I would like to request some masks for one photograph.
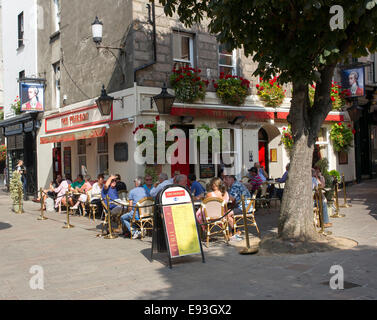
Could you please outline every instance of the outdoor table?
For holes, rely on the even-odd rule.
[[[115,200],[111,200],[109,201],[117,205],[122,207],[122,210],[120,216],[119,214],[119,218],[117,218],[118,222],[118,228],[122,227],[121,226],[120,218],[123,214],[125,210],[124,209],[129,206],[129,201],[127,200],[117,199],[113,199]]]

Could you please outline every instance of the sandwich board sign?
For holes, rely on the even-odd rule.
[[[172,268],[172,259],[184,256],[198,254],[202,254],[202,261],[205,262],[204,255],[199,235],[195,213],[195,209],[190,192],[184,187],[177,185],[169,185],[162,190],[158,196],[159,203],[161,210],[155,210],[154,220],[154,226],[152,244],[152,257],[153,251],[154,243],[158,242],[157,237],[163,242],[162,229],[164,234],[164,238],[169,259],[169,267]],[[162,219],[162,224],[157,220]],[[159,224],[162,228],[158,229]]]

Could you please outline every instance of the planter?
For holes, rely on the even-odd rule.
[[[21,205],[18,203],[13,203],[12,210],[13,208],[13,211],[17,214],[25,212],[23,211],[23,207],[21,203]]]

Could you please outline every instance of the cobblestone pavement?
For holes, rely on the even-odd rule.
[[[167,255],[159,254],[153,262],[149,261],[151,242],[149,237],[142,241],[122,238],[108,240],[96,237],[100,221],[94,222],[85,217],[71,216],[71,222],[76,227],[72,229],[63,229],[65,214],[47,212],[48,220],[37,221],[39,205],[27,200],[25,204],[25,214],[16,214],[11,211],[9,195],[0,192],[0,299],[222,299],[377,299],[377,180],[370,180],[348,188],[352,208],[340,209],[347,217],[330,220],[334,225],[331,229],[334,235],[354,239],[360,244],[353,249],[302,255],[265,256],[257,255],[240,255],[235,247],[226,245],[221,241],[211,243],[209,248],[203,247],[207,263],[202,263],[199,256],[181,258],[174,262],[173,269],[167,268]],[[276,231],[278,214],[276,210],[261,210],[255,215],[263,235]],[[331,290],[328,281],[334,275],[329,273],[331,265],[340,265],[344,268],[345,290]],[[44,290],[32,290],[29,283],[33,275],[29,269],[35,265],[43,266],[44,275]]]

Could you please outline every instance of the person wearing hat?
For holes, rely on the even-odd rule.
[[[250,174],[250,178],[248,182],[250,183],[252,193],[260,188],[260,187],[263,183],[263,181],[259,175],[258,173],[258,169],[255,167],[253,167],[248,170]]]

